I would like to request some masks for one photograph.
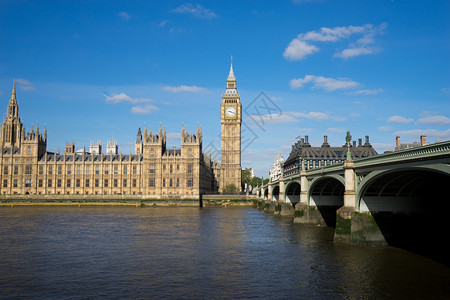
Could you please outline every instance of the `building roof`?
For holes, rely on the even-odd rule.
[[[312,147],[308,142],[307,136],[306,139],[302,139],[295,143],[292,147],[291,153],[284,163],[284,167],[298,161],[299,157],[306,159],[322,159],[345,160],[346,158],[348,148],[344,145],[340,147],[330,147],[325,136],[324,143],[319,147]],[[355,143],[351,144],[350,149],[353,160],[354,159],[376,155],[378,154],[368,141],[368,137],[366,137],[366,143],[363,145],[360,143],[357,147]]]
[[[10,148],[2,148],[2,154],[20,154],[20,148],[14,147],[12,149]]]
[[[402,150],[418,147],[423,146],[419,143],[415,142],[413,143],[403,143],[396,147],[396,151],[401,150]]]
[[[84,155],[76,153],[74,154],[56,154],[51,152],[47,152],[47,155],[40,157],[39,161],[59,161],[74,162],[72,161],[79,162],[83,161],[111,161],[115,162],[122,161],[142,161],[142,155],[128,154],[124,154],[120,155],[120,154],[111,155],[93,154],[85,152]]]

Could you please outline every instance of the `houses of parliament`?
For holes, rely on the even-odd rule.
[[[139,128],[135,142],[135,153],[127,154],[118,153],[118,144],[108,144],[106,153],[102,152],[100,143],[91,143],[89,151],[75,151],[75,143],[65,143],[64,153],[47,151],[47,129],[40,130],[38,126],[26,131],[19,114],[19,107],[14,83],[6,114],[2,123],[0,146],[0,195],[124,195],[133,195],[156,199],[172,197],[190,199],[199,197],[203,194],[221,192],[228,186],[232,185],[239,190],[241,186],[241,137],[242,107],[231,62],[226,88],[220,106],[221,134],[221,162],[213,161],[211,155],[202,153],[202,131],[198,126],[194,133],[188,133],[183,125],[181,132],[181,146],[170,148],[166,147],[166,131],[160,127],[157,132]]]

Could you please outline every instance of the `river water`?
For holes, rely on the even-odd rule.
[[[196,208],[74,207],[53,206],[49,207],[0,207],[0,298],[67,299],[156,299],[160,298],[181,299],[251,298],[274,299],[450,299],[450,268],[415,254],[391,247],[372,247],[341,245],[333,243],[333,229],[293,224],[289,221],[251,208]]]

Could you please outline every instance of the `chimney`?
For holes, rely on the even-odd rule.
[[[305,135],[304,140],[304,147],[311,147],[311,145],[309,143],[308,135]]]
[[[362,138],[358,138],[358,147],[362,147]]]
[[[365,136],[365,144],[362,146],[367,147],[371,147],[371,145],[369,141],[369,136],[367,136],[369,135]]]
[[[327,135],[324,135],[324,141],[322,145],[322,147],[330,147],[327,141]]]
[[[421,135],[420,138],[420,142],[421,146],[427,145],[427,139],[426,135]]]
[[[399,147],[400,145],[400,136],[396,136],[396,147]]]

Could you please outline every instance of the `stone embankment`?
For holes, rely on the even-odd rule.
[[[142,207],[147,206],[156,207],[160,206],[165,207],[218,207],[241,206],[253,206],[257,197],[250,195],[202,195],[200,199],[190,198],[162,198],[154,199],[139,195],[49,195],[9,195],[0,197],[0,206],[29,206],[42,205],[49,206],[53,205],[74,206],[131,206]]]
[[[294,207],[291,203],[282,203],[270,201],[258,200],[256,202],[255,200],[256,206],[257,208],[263,210],[268,213],[273,214],[277,216],[288,217],[293,218],[294,223],[295,221],[295,217],[297,213],[296,209]]]

